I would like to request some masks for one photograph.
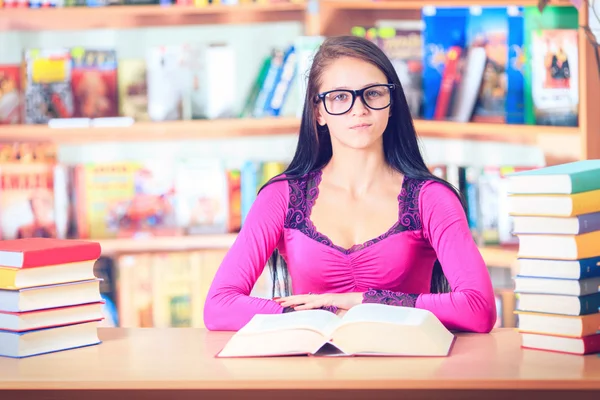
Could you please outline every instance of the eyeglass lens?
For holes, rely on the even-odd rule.
[[[354,92],[347,90],[336,90],[338,91],[329,92],[324,98],[324,104],[327,112],[331,114],[342,114],[347,112],[352,108],[353,104]],[[383,84],[366,88],[362,94],[366,106],[372,109],[382,109],[389,106],[391,97],[389,88]]]

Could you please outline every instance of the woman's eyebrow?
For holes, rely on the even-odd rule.
[[[351,88],[347,86],[340,86],[329,89],[328,91],[333,90],[351,90]],[[377,82],[372,82],[364,85],[363,86],[359,88],[361,89],[370,86],[375,85],[379,85],[383,83]]]

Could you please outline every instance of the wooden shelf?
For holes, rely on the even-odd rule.
[[[161,237],[112,239],[98,240],[101,246],[103,255],[111,256],[116,254],[127,253],[173,251],[199,250],[206,249],[228,249],[234,242],[237,236],[236,234],[217,234],[213,235],[205,234],[207,235],[187,236]]]
[[[136,123],[128,127],[76,128],[50,128],[45,125],[18,125],[13,126],[5,125],[0,128],[0,141],[51,141],[57,143],[73,143],[106,142],[114,141],[119,142],[141,142],[194,139],[209,139],[298,133],[300,121],[296,118],[262,118],[260,119],[223,119],[184,121],[152,122]]]
[[[385,0],[375,1],[353,0],[321,0],[321,4],[329,8],[344,10],[363,10],[367,11],[386,10],[417,10],[427,6],[447,7],[490,6],[538,6],[539,0]],[[564,6],[568,5],[572,7],[572,3],[568,0],[553,0],[550,4]]]
[[[452,122],[448,121],[414,120],[415,129],[420,137],[435,137],[451,139],[461,139],[494,141],[511,143],[530,144],[535,144],[539,134],[553,134],[575,136],[579,135],[580,131],[578,127],[545,126],[531,125],[514,125],[487,123],[477,123],[473,122],[465,123]]]
[[[154,26],[171,26],[213,24],[236,24],[291,21],[304,21],[306,5],[302,2],[282,3],[225,5],[210,5],[205,7],[183,6],[172,5],[168,6],[151,5],[131,6],[114,6],[93,8],[83,7],[74,7],[43,9],[0,9],[0,31],[80,30],[87,29],[125,29]]]
[[[210,139],[234,137],[291,134],[299,133],[300,120],[294,117],[277,117],[279,118],[249,119],[225,119],[136,123],[128,127],[76,128],[50,128],[45,125],[5,125],[0,128],[0,142],[15,141],[50,141],[58,143],[82,143],[115,141],[119,142],[180,140],[191,139]],[[461,123],[441,121],[415,120],[415,128],[420,137],[429,137],[494,141],[512,143],[525,143],[536,144],[538,134],[560,134],[574,136],[579,134],[579,128],[572,127],[513,125],[479,123]]]
[[[211,234],[192,236],[158,237],[140,238],[128,238],[97,240],[101,245],[103,255],[113,255],[123,253],[177,251],[212,249],[228,249],[235,241],[237,234],[234,233],[230,234]],[[503,267],[515,270],[517,258],[517,248],[489,247],[480,247],[480,251],[486,263],[490,267]]]
[[[485,262],[488,267],[499,267],[510,268],[514,276],[518,270],[517,254],[519,250],[515,247],[511,247],[487,246],[485,247],[480,247],[479,249]]]

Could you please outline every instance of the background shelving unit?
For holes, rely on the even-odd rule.
[[[152,5],[101,7],[94,8],[82,7],[75,7],[40,9],[4,9],[0,11],[0,31],[20,30],[25,31],[56,30],[120,29],[128,29],[146,27],[155,27],[218,24],[240,24],[287,21],[303,21],[306,8],[304,2],[282,2],[280,3],[257,3],[233,5],[213,5],[201,7],[172,5],[168,6]]]
[[[205,139],[288,134],[299,131],[300,119],[293,117],[274,117],[276,118],[244,119],[226,119],[135,123],[129,127],[51,128],[44,125],[21,125],[0,130],[0,141],[10,141],[14,140],[29,141],[49,140],[58,143],[87,143],[113,141],[119,142],[194,139]],[[506,125],[489,123],[461,123],[446,121],[414,120],[414,124],[421,137],[428,137],[502,142],[507,143],[536,144],[539,135],[565,136],[569,138],[577,138],[580,133],[579,128],[554,126],[542,127],[527,125],[512,126],[508,130]]]
[[[124,29],[210,24],[249,24],[269,22],[295,21],[303,24],[305,35],[329,35],[348,34],[353,25],[372,25],[377,19],[421,19],[421,8],[429,6],[507,6],[511,5],[536,6],[538,0],[405,0],[366,1],[352,0],[309,0],[305,2],[206,6],[202,8],[178,6],[123,6],[99,8],[15,9],[0,10],[0,32],[13,31]],[[449,139],[462,139],[542,146],[548,164],[600,157],[600,114],[597,110],[600,99],[600,76],[593,47],[580,27],[579,33],[579,127],[569,127],[495,124],[416,120],[415,127],[421,137]],[[175,140],[196,140],[293,134],[298,131],[300,120],[294,116],[281,118],[180,121],[153,123],[136,123],[128,127],[82,128],[50,128],[46,126],[0,126],[0,141],[29,141],[48,140],[62,144],[85,144],[99,142],[143,142]],[[104,255],[111,256],[124,253],[196,250],[207,249],[226,250],[235,240],[236,234],[177,237],[162,237],[101,240]],[[481,252],[488,266],[508,267],[515,273],[517,253],[515,248],[482,247]],[[580,26],[588,20],[588,10],[583,6],[579,11]],[[555,5],[572,5],[569,0],[551,1]]]

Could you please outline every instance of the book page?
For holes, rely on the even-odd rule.
[[[305,310],[279,314],[256,314],[253,319],[238,332],[242,334],[252,334],[295,329],[309,329],[328,337],[329,333],[339,324],[340,318],[336,315],[328,311],[320,310]]]
[[[413,308],[396,306],[392,306],[381,304],[368,304],[361,304],[351,308],[342,319],[342,324],[346,324],[360,322],[371,322],[390,323],[402,325],[420,325],[424,322],[428,315],[429,311]]]

